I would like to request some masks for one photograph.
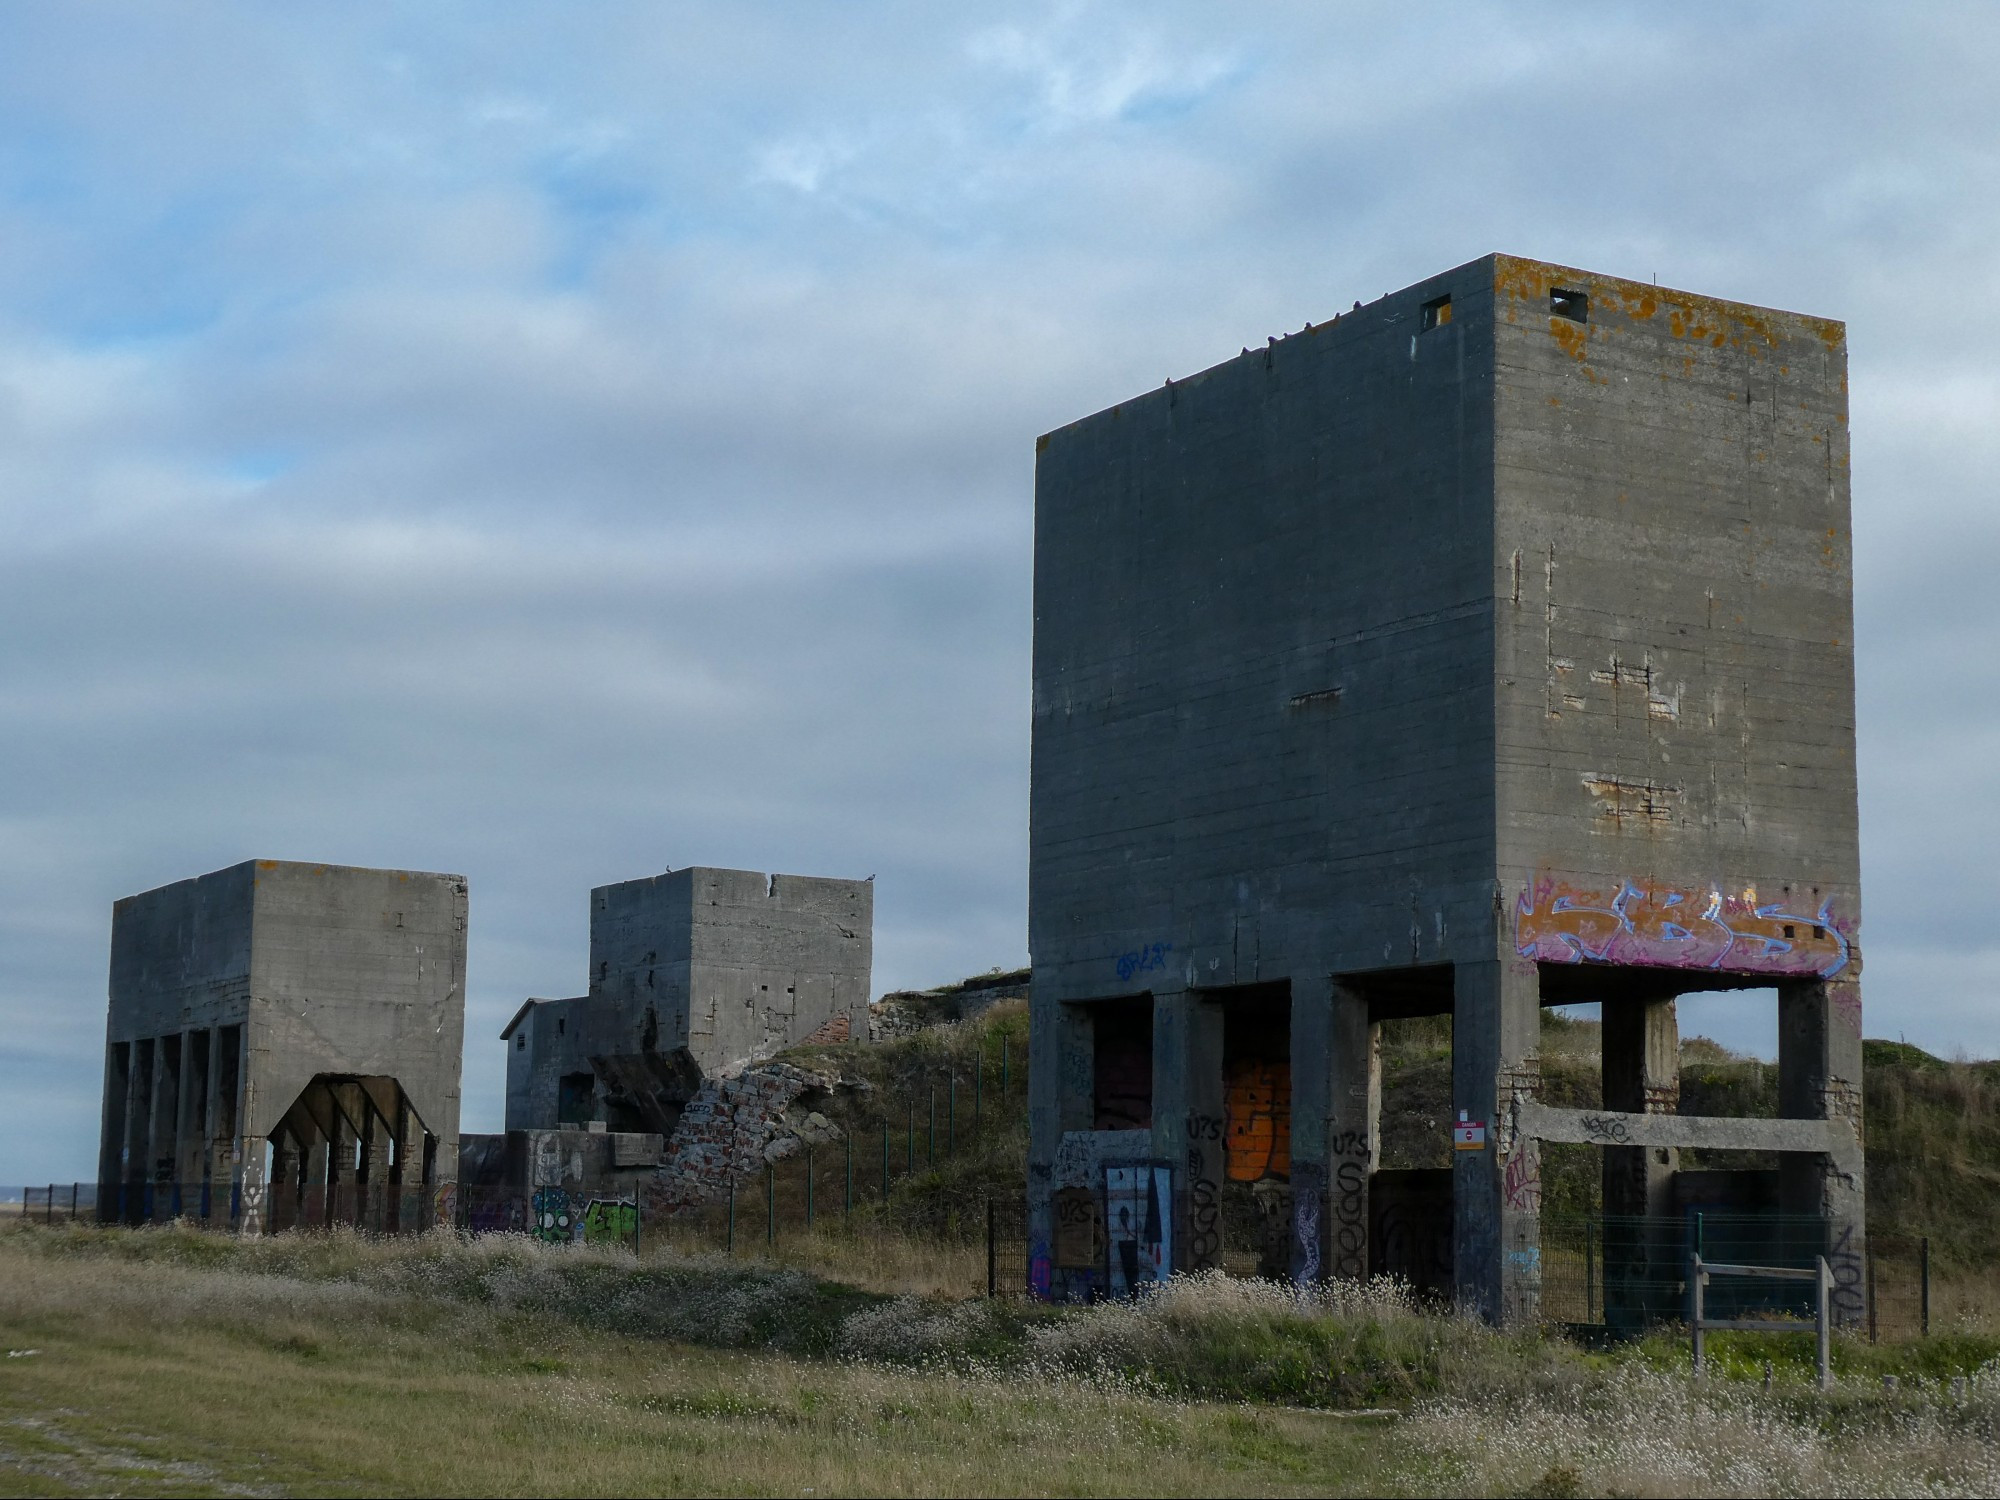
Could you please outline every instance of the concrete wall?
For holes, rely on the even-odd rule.
[[[260,1227],[267,1142],[289,1113],[298,1127],[302,1092],[319,1074],[358,1079],[354,1113],[363,1115],[369,1150],[380,1157],[373,1182],[379,1203],[397,1139],[413,1164],[424,1135],[423,1166],[439,1182],[452,1177],[458,1126],[467,911],[465,881],[453,876],[257,860],[125,899],[114,906],[100,1176],[105,1183],[212,1183],[223,1190],[210,1211],[225,1215],[237,1188],[244,1228]],[[404,1159],[398,1158],[393,1180],[404,1183]]]
[[[1858,964],[1859,882],[1852,659],[1852,566],[1844,328],[1839,323],[1503,257],[1494,264],[1499,300],[1495,517],[1500,874],[1509,895],[1536,909],[1520,938],[1541,957],[1560,960],[1565,933],[1546,919],[1553,894],[1600,892],[1606,905],[1626,883],[1649,895],[1628,905],[1664,918],[1664,897],[1684,892],[1681,909],[1721,896],[1717,919],[1680,921],[1690,938],[1629,936],[1624,961],[1792,975],[1838,969],[1847,949]],[[1587,322],[1550,315],[1551,287],[1587,295]],[[1759,919],[1762,905],[1793,914]]]
[[[1039,1002],[1228,984],[1489,953],[1493,836],[1491,640],[1492,329],[1478,273],[1451,273],[1046,435],[1038,451],[1029,938]],[[1454,285],[1465,315],[1419,339],[1422,303]]]
[[[866,1037],[872,975],[872,886],[870,882],[701,868],[676,873],[687,877],[692,947],[688,1048],[705,1073],[808,1040],[837,1017],[845,1017],[848,1035]]]
[[[113,907],[107,1040],[115,1042],[243,1021],[249,1003],[252,947],[252,908],[256,866],[247,863],[118,900]]]
[[[697,867],[592,890],[589,993],[571,1000],[531,1002],[509,1027],[508,1129],[553,1128],[558,1122],[560,1079],[592,1072],[599,1082],[594,1118],[622,1128],[669,1132],[703,1077],[821,1035],[866,1037],[872,966],[872,887],[870,883]]]
[[[259,860],[255,869],[252,989],[256,1000],[250,1033],[251,1089],[245,1105],[246,1134],[264,1135],[314,1074],[335,1072],[396,1077],[429,1133],[455,1148],[459,1124],[467,928],[467,884],[462,876]]]

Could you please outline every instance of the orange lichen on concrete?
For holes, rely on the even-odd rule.
[[[1548,321],[1550,333],[1569,356],[1580,363],[1586,358],[1587,348],[1586,326],[1560,316],[1551,316]]]
[[[1515,256],[1494,256],[1494,290],[1507,322],[1515,321],[1514,304],[1537,304],[1540,312],[1553,288],[1584,290],[1595,307],[1618,307],[1630,321],[1646,321],[1667,310],[1672,335],[1706,342],[1717,348],[1739,346],[1758,358],[1781,345],[1795,315],[1785,315],[1779,324],[1763,311],[1745,304],[1593,274]],[[1834,349],[1844,341],[1844,326],[1837,321],[1798,315],[1795,322]]]

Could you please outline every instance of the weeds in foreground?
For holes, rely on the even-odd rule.
[[[139,1404],[154,1425],[211,1422],[214,1399],[169,1406],[154,1377],[177,1358],[263,1371],[274,1403],[311,1409],[304,1426],[337,1462],[369,1430],[340,1423],[405,1423],[404,1405],[495,1400],[549,1452],[617,1450],[664,1431],[701,1461],[677,1470],[691,1487],[798,1488],[829,1469],[844,1477],[819,1490],[931,1488],[1089,1491],[1314,1487],[1393,1493],[1986,1494],[2000,1492],[2000,1364],[1989,1341],[1962,1340],[1902,1356],[1903,1385],[1886,1393],[1878,1375],[1895,1351],[1845,1350],[1846,1379],[1822,1394],[1789,1362],[1765,1391],[1757,1347],[1718,1340],[1717,1379],[1692,1381],[1681,1349],[1663,1340],[1596,1357],[1538,1336],[1506,1335],[1419,1305],[1397,1286],[1336,1284],[1310,1290],[1210,1276],[1180,1278],[1139,1302],[1057,1310],[1006,1302],[876,1297],[790,1269],[699,1257],[638,1262],[618,1250],[551,1249],[520,1238],[369,1240],[339,1231],[241,1243],[186,1230],[0,1232],[0,1325],[71,1362],[90,1344],[99,1363],[87,1381],[48,1392],[73,1417],[97,1402]],[[1393,1439],[1362,1423],[1336,1438],[1308,1408],[1396,1407]],[[487,1488],[568,1489],[585,1470],[559,1471],[545,1453]],[[365,1419],[313,1392],[354,1390],[382,1384]],[[431,1471],[376,1465],[366,1488],[413,1487]],[[1144,1461],[1122,1467],[1104,1459],[1112,1435]],[[0,1429],[0,1469],[27,1438]],[[205,1448],[191,1454],[220,1473],[236,1473]],[[49,1423],[51,1405],[6,1420]],[[1979,1357],[1961,1394],[1949,1380]],[[1068,1417],[1092,1411],[1095,1438]]]

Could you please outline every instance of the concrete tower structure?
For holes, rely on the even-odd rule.
[[[1681,1147],[1774,1151],[1783,1208],[1822,1217],[1843,1287],[1858,1274],[1862,1229],[1859,919],[1845,339],[1841,324],[1494,254],[1051,433],[1038,442],[1030,894],[1034,1050],[1030,1194],[1037,1280],[1058,1298],[1115,1292],[1164,1271],[1216,1264],[1235,1211],[1263,1222],[1266,1269],[1355,1276],[1381,1264],[1378,1025],[1396,1017],[1449,1013],[1457,1142],[1448,1179],[1449,1276],[1460,1302],[1504,1322],[1536,1317],[1540,1284],[1539,1148],[1551,1140],[1603,1145],[1607,1211],[1666,1214]],[[1779,993],[1782,1120],[1728,1120],[1678,1115],[1676,994],[1774,985]],[[1603,1002],[1605,1109],[1564,1111],[1537,1098],[1541,1007],[1588,1000]]]
[[[502,1033],[508,1052],[507,1131],[597,1126],[616,1132],[668,1133],[704,1076],[807,1040],[866,1037],[872,968],[872,883],[696,866],[597,888],[591,894],[589,989],[584,997],[526,1001]]]
[[[468,889],[462,876],[257,860],[126,898],[114,904],[99,1191],[99,1214],[131,1220],[182,1215],[235,1223],[246,1232],[333,1219],[380,1229],[427,1227],[457,1174]]]

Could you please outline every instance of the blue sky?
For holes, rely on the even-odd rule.
[[[522,997],[581,987],[589,886],[693,862],[878,878],[877,988],[928,983],[1024,959],[1029,540],[1036,433],[1494,248],[1847,319],[1852,363],[1869,1032],[2000,1053],[2000,941],[1987,906],[2000,724],[1994,595],[2000,169],[1990,83],[2000,72],[2000,12],[1987,5],[1078,5],[853,4],[8,7],[0,11],[0,769],[0,1181],[75,1177],[93,1162],[111,900],[253,855],[449,870],[472,878],[466,1127],[498,1125],[501,1025]],[[1738,1002],[1690,1007],[1704,1029],[1761,1046],[1764,1022]]]

